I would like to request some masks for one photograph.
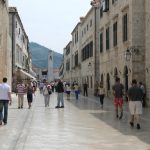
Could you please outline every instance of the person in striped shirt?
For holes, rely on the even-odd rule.
[[[25,86],[21,80],[17,85],[17,89],[18,101],[18,109],[23,108],[24,95],[26,90]]]

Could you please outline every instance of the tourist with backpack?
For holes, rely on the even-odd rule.
[[[43,88],[43,93],[45,105],[45,107],[48,107],[49,106],[50,98],[51,90],[51,86],[47,84],[49,83],[47,82],[45,82],[45,84]]]

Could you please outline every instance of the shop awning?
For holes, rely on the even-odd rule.
[[[36,80],[36,78],[30,74],[21,69],[20,68],[21,77],[24,79],[31,79]]]

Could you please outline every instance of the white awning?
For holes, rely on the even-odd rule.
[[[36,80],[36,78],[30,74],[26,72],[21,69],[20,68],[21,77],[25,79],[27,78],[27,79],[31,78],[30,79]]]

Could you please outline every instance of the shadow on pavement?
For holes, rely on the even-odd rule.
[[[124,105],[124,115],[122,119],[123,120],[120,120],[116,118],[115,117],[113,102],[112,100],[105,98],[104,103],[104,109],[101,109],[100,106],[99,102],[99,98],[95,97],[86,97],[80,96],[80,98],[77,102],[74,97],[71,97],[70,101],[69,102],[71,103],[79,109],[82,110],[95,110],[95,113],[91,112],[93,113],[88,112],[96,118],[102,121],[113,128],[125,135],[135,136],[142,141],[148,144],[150,143],[149,132],[150,134],[150,112],[149,108],[145,109],[143,109],[143,112],[141,124],[141,129],[139,130],[136,129],[136,124],[134,128],[131,128],[129,124],[129,114],[128,105],[126,102]],[[97,110],[100,110],[100,112],[97,112]]]

